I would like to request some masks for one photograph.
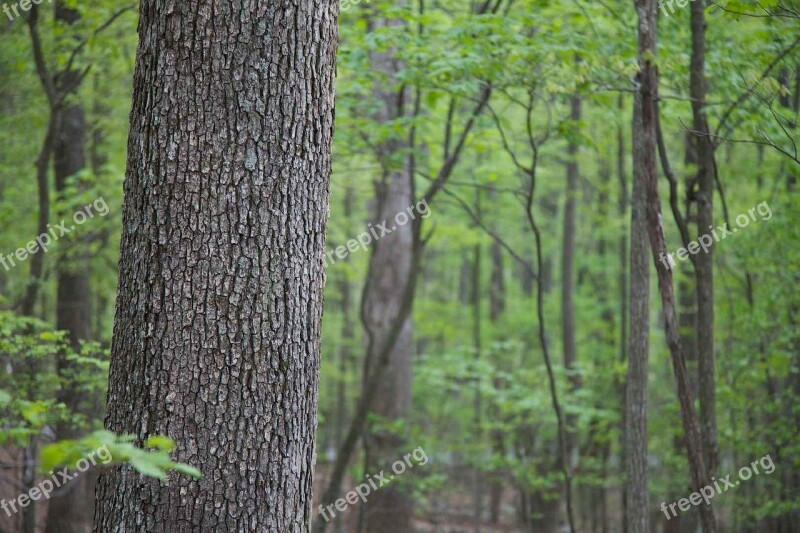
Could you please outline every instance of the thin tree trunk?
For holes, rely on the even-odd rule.
[[[561,316],[563,355],[564,367],[570,383],[570,394],[576,393],[580,386],[580,379],[575,366],[577,362],[577,352],[575,336],[574,297],[574,262],[576,234],[576,196],[578,192],[579,167],[577,162],[578,146],[576,142],[570,141],[567,148],[566,180],[563,225],[561,267]],[[574,468],[577,439],[575,424],[578,417],[571,414],[566,416],[567,437],[566,442],[567,468]],[[577,122],[581,117],[581,101],[579,95],[575,94],[570,97],[570,121]]]
[[[505,300],[506,295],[503,257],[501,245],[497,240],[493,240],[490,250],[492,267],[490,276],[489,295],[489,320],[492,325],[496,325],[505,310],[506,304]],[[489,510],[490,522],[494,525],[499,524],[502,499],[505,482],[503,469],[497,469],[491,473],[491,483],[489,491]],[[495,427],[490,432],[492,451],[497,457],[505,457],[504,433],[502,429]],[[500,390],[505,386],[501,377],[495,377],[493,386],[496,390]],[[496,424],[499,420],[500,414],[498,409],[492,408],[492,415]],[[489,189],[489,200],[495,200],[495,191],[493,187]]]
[[[413,245],[410,257],[411,267],[408,282],[403,289],[401,304],[396,315],[390,317],[386,338],[382,344],[374,343],[374,337],[368,336],[367,354],[373,353],[377,354],[369,375],[364,377],[364,386],[360,400],[342,445],[337,455],[337,459],[322,498],[322,506],[331,505],[335,501],[351,457],[355,451],[373,402],[383,383],[381,379],[389,366],[393,349],[411,312],[419,267],[420,255],[424,245],[421,235],[422,219],[418,216],[408,224],[412,227]],[[452,150],[439,169],[433,182],[422,196],[419,202],[429,206],[436,195],[445,186],[462,154],[466,139],[489,100],[492,92],[490,86],[486,85],[481,88],[475,106]],[[409,177],[414,175],[415,159],[413,153],[415,129],[412,125],[410,137]],[[314,533],[323,533],[327,527],[327,522],[322,519],[316,519],[313,528]],[[419,112],[419,98],[417,94],[415,105],[415,113]]]
[[[715,474],[718,454],[715,397],[714,309],[713,290],[713,244],[707,252],[703,251],[694,257],[697,288],[697,349],[698,359],[700,419],[705,463],[709,477]],[[706,96],[705,63],[705,2],[691,2],[691,13],[692,52],[690,70],[690,92],[693,115],[693,129],[696,133],[695,142],[697,157],[697,236],[708,233],[713,224],[713,200],[715,188],[715,173],[714,150],[704,109]]]
[[[658,142],[657,137],[658,122],[657,113],[658,82],[655,62],[656,48],[655,5],[653,0],[640,0],[637,5],[639,16],[639,61],[637,107],[641,122],[639,129],[640,137],[639,143],[640,151],[636,160],[641,167],[641,176],[646,188],[646,218],[652,256],[655,264],[665,320],[665,334],[672,358],[686,441],[692,488],[696,492],[708,482],[703,461],[701,442],[683,353],[681,347],[672,281],[672,272],[660,258],[666,257],[667,250],[663,227],[660,200],[658,191],[656,155]],[[704,533],[713,533],[715,529],[713,512],[709,506],[699,506]],[[646,504],[643,509],[645,516],[649,508]],[[630,528],[635,532],[648,530]]]
[[[315,438],[324,255],[333,126],[334,75],[337,40],[337,3],[295,3],[282,0],[239,4],[221,4],[204,0],[170,2],[142,1],[124,199],[118,301],[109,381],[107,429],[135,435],[138,442],[160,433],[179,443],[173,459],[197,466],[204,472],[201,481],[173,473],[168,484],[138,474],[129,467],[116,467],[99,477],[94,528],[98,532],[143,530],[156,532],[243,531],[306,532],[310,522]]]
[[[66,331],[72,350],[79,350],[81,341],[90,339],[91,333],[90,278],[89,260],[81,241],[65,241],[60,247],[57,276],[56,329]],[[68,103],[59,110],[58,128],[55,135],[54,158],[55,189],[61,200],[65,200],[70,179],[85,168],[85,117],[82,105],[76,101]],[[46,533],[83,533],[91,527],[94,503],[93,491],[89,484],[95,479],[90,476],[82,476],[66,487],[64,492],[52,498],[48,503]],[[56,369],[62,380],[62,387],[57,396],[71,413],[79,414],[87,409],[81,409],[83,393],[75,388],[70,376],[74,373],[75,364],[68,360],[65,352],[60,352],[56,359]],[[57,90],[62,94],[76,94],[81,78],[80,71],[73,69],[59,72]],[[56,21],[71,25],[79,19],[79,12],[58,2],[56,6]],[[81,430],[67,421],[57,424],[56,434],[59,439],[77,438]],[[67,218],[67,213],[62,213],[62,218]]]
[[[633,177],[630,238],[630,320],[625,401],[625,451],[627,484],[626,525],[628,533],[650,533],[647,463],[647,404],[649,345],[649,280],[648,239],[646,213],[647,191],[646,186],[647,172],[655,172],[648,165],[647,156],[649,148],[643,121],[643,97],[638,91],[634,96],[632,136],[633,164]],[[639,13],[640,57],[640,69],[643,51],[642,34],[652,30],[651,0],[640,0],[637,5]]]
[[[473,251],[472,302],[473,322],[473,340],[474,358],[477,364],[481,358],[481,290],[481,244],[476,244]],[[479,468],[476,464],[473,468],[473,516],[475,533],[480,533],[483,511],[483,495],[482,476]],[[474,442],[480,443],[482,441],[481,420],[482,399],[480,388],[480,375],[476,371],[475,378],[474,403],[473,407],[474,427]],[[480,191],[477,190],[477,205],[480,206]]]
[[[618,282],[620,317],[619,359],[622,364],[626,364],[628,360],[627,345],[628,341],[628,265],[627,240],[625,229],[620,233],[619,242],[619,271]],[[625,148],[623,127],[620,125],[617,130],[617,173],[619,184],[617,211],[620,219],[624,219],[628,212],[629,202],[625,164]],[[622,465],[626,465],[626,378],[621,378],[618,387],[621,407],[620,428],[620,457]],[[621,493],[622,515],[622,532],[627,533],[627,497],[626,484],[623,483]],[[623,95],[618,96],[618,107],[621,114],[624,108],[624,102]]]
[[[56,135],[58,128],[57,96],[50,73],[47,68],[40,35],[38,29],[39,5],[33,5],[27,20],[37,72],[49,105],[48,120],[48,129],[35,164],[38,200],[37,231],[39,235],[48,232],[49,212],[50,206],[48,173],[50,162],[54,148]],[[30,263],[30,271],[29,280],[24,294],[18,304],[21,314],[27,316],[33,316],[35,306],[44,270],[44,253],[33,254]]]
[[[22,475],[22,484],[26,489],[26,493],[34,485],[36,476],[37,450],[37,436],[30,436],[23,454],[24,459],[24,463]],[[21,533],[34,533],[37,531],[36,522],[37,507],[32,500],[29,505],[25,507],[22,513],[22,520]]]
[[[342,325],[341,336],[341,347],[339,353],[339,373],[337,387],[337,404],[336,413],[335,444],[337,451],[343,443],[347,424],[347,407],[346,382],[345,377],[353,360],[353,352],[355,337],[352,301],[353,288],[348,275],[346,273],[340,276],[339,284],[341,299]],[[345,220],[350,223],[354,203],[354,189],[349,182],[345,189],[344,212]],[[345,523],[343,515],[339,512],[335,518],[335,532],[344,533],[345,529]],[[348,223],[348,228],[353,226]]]
[[[546,332],[544,302],[544,296],[546,289],[546,280],[543,274],[545,261],[543,256],[541,231],[536,221],[533,211],[533,205],[536,182],[536,170],[538,159],[538,147],[532,146],[534,151],[530,173],[525,209],[529,226],[534,235],[537,272],[536,280],[537,286],[536,314],[537,318],[537,334],[543,357],[547,374],[551,404],[556,417],[557,429],[557,447],[558,451],[556,463],[564,477],[564,484],[563,489],[567,527],[571,533],[576,531],[573,506],[572,473],[569,466],[569,458],[567,454],[567,430],[553,365]]]

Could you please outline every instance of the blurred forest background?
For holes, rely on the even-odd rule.
[[[689,496],[693,487],[680,393],[686,393],[698,425],[706,476],[721,478],[769,454],[776,467],[713,499],[717,531],[800,532],[800,291],[800,205],[797,119],[800,106],[800,4],[793,0],[643,3],[657,16],[657,53],[641,52],[642,26],[634,2],[617,0],[416,0],[406,3],[365,0],[340,11],[332,181],[325,291],[313,512],[316,530],[384,532],[634,531],[625,518],[644,512],[650,531],[693,532],[702,526],[698,506],[669,520],[659,506]],[[0,16],[0,254],[8,256],[54,225],[102,198],[108,215],[94,216],[41,251],[0,271],[0,497],[10,500],[36,483],[41,450],[54,443],[88,436],[124,446],[116,437],[92,432],[102,429],[115,304],[133,67],[136,62],[138,5],[102,0],[58,0]],[[672,284],[688,389],[680,389],[664,326],[672,311],[663,304],[646,232],[655,226],[636,219],[637,146],[649,139],[657,143],[658,186],[667,251],[672,252],[725,223],[739,231],[674,265]],[[0,511],[0,532],[89,531],[94,497],[94,474],[12,516]],[[420,446],[429,459],[325,523],[317,510]],[[658,97],[652,138],[633,120],[643,58],[658,66]],[[395,230],[339,255],[334,252],[384,220]],[[643,449],[645,477],[632,479],[627,463]],[[151,476],[170,468],[162,459],[137,466]],[[413,207],[421,217],[396,225],[396,214]]]

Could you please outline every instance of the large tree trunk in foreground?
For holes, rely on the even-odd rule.
[[[273,1],[222,4],[208,0],[142,1],[125,191],[118,298],[109,386],[107,428],[118,433],[133,433],[139,441],[155,434],[165,434],[178,442],[174,459],[200,467],[204,477],[200,481],[173,474],[168,484],[144,477],[125,466],[101,476],[97,492],[95,531],[210,532],[306,532],[309,526],[314,455],[325,232],[328,209],[336,43],[337,3]]]

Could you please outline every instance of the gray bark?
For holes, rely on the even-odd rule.
[[[650,533],[647,463],[647,405],[649,342],[649,243],[646,213],[647,201],[647,183],[650,173],[655,173],[654,132],[651,139],[644,122],[646,99],[640,90],[634,96],[632,139],[633,157],[633,179],[631,217],[629,296],[630,300],[630,332],[628,348],[628,367],[626,391],[625,428],[626,432],[625,451],[627,483],[626,525],[628,533]],[[655,32],[652,0],[639,0],[636,5],[638,13],[639,53],[639,84],[647,83],[642,78],[647,72],[644,56],[654,43]]]
[[[127,466],[104,473],[98,482],[95,532],[137,531],[172,532],[309,531],[314,455],[325,237],[331,167],[337,3],[275,0],[230,4],[204,0],[172,1],[143,0],[140,11],[139,36],[125,186],[118,297],[110,373],[106,427],[117,433],[133,433],[139,442],[158,433],[178,442],[174,458],[202,469],[201,481],[172,473],[168,484],[140,475]]]

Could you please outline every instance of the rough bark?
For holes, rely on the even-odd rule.
[[[167,435],[179,443],[173,459],[197,466],[204,472],[201,481],[172,473],[168,484],[140,475],[128,467],[116,468],[100,476],[94,531],[215,532],[267,531],[306,532],[309,525],[314,454],[325,236],[331,167],[337,3],[326,2],[295,3],[282,0],[239,4],[222,4],[206,0],[170,1],[143,0],[140,7],[139,40],[128,150],[117,308],[109,382],[107,428],[115,432],[134,434],[139,442],[154,434]]]

